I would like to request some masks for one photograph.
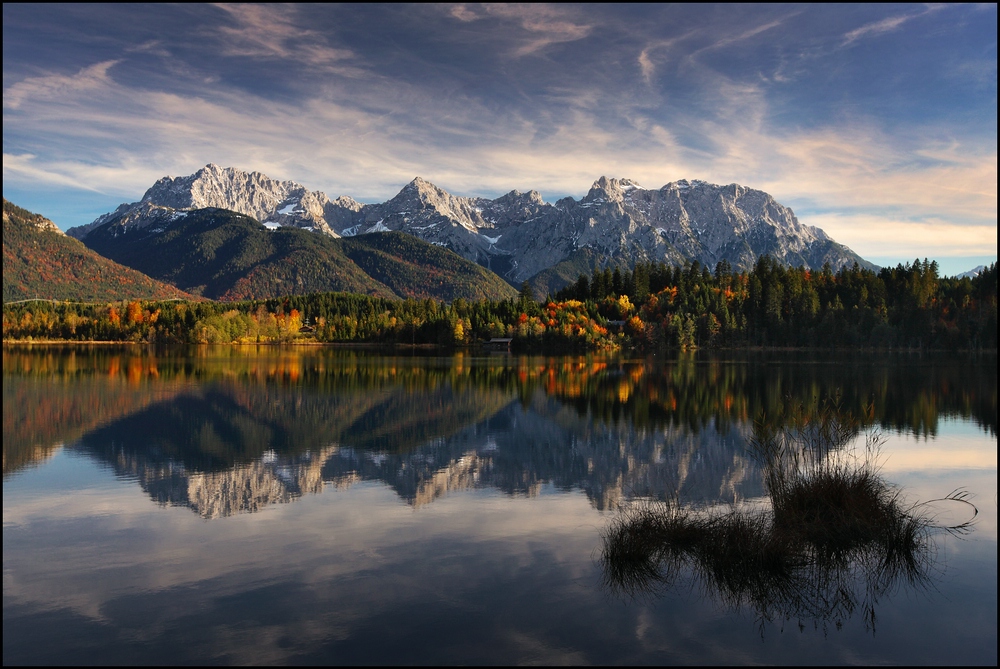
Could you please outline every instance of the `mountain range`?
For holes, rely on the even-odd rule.
[[[600,177],[583,199],[563,198],[553,204],[545,202],[537,191],[512,191],[496,199],[456,196],[418,177],[406,185],[397,195],[384,203],[364,204],[344,195],[335,199],[291,181],[277,181],[262,174],[209,164],[190,176],[159,179],[138,202],[126,203],[88,225],[70,229],[68,234],[115,259],[114,247],[140,229],[145,236],[162,235],[179,225],[188,213],[208,208],[232,210],[259,221],[261,230],[305,229],[326,238],[361,238],[371,233],[398,231],[447,249],[500,275],[513,286],[529,279],[540,295],[557,289],[597,267],[632,266],[639,262],[663,262],[677,266],[697,260],[710,268],[723,259],[737,269],[749,269],[765,253],[788,265],[818,268],[828,262],[834,270],[855,263],[870,269],[874,266],[815,227],[800,224],[792,211],[764,192],[735,184],[721,186],[699,181],[677,181],[651,191],[630,180]]]

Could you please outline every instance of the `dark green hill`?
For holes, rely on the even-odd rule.
[[[101,256],[86,247],[80,242],[63,234],[50,220],[21,208],[3,199],[3,302],[9,302],[33,298],[63,300],[94,301],[102,302],[138,298],[163,299],[191,297],[178,289]]]
[[[548,295],[553,295],[566,286],[575,283],[581,275],[590,276],[595,270],[605,266],[608,258],[589,248],[582,248],[575,251],[566,259],[534,275],[528,282],[537,298],[543,298]]]
[[[372,278],[387,286],[399,297],[421,299],[431,297],[450,302],[458,298],[478,300],[514,298],[517,291],[496,274],[444,248],[438,247],[403,232],[382,232],[337,240],[347,256]]]
[[[391,298],[432,298],[444,300],[512,297],[516,292],[496,275],[452,253],[402,233],[379,233],[351,239],[335,239],[325,235],[291,227],[269,230],[250,217],[223,209],[201,209],[179,216],[167,225],[134,226],[113,221],[89,233],[85,241],[90,248],[105,256],[200,296],[227,301],[333,291],[353,292]]]

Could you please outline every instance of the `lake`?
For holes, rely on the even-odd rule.
[[[542,357],[460,353],[447,356],[321,348],[224,347],[165,352],[140,349],[35,347],[3,349],[3,664],[750,664],[997,664],[997,358],[786,353],[712,353],[668,358]],[[608,530],[629,511],[662,499],[698,515],[768,508],[763,462],[748,447],[759,426],[817,413],[831,406],[853,421],[856,443],[832,449],[842,455],[880,434],[877,474],[898,493],[901,506],[925,520],[913,571],[899,574],[871,564],[863,551],[813,572],[795,565],[792,592],[755,580],[725,583],[701,562],[679,560],[670,574],[624,590],[608,578]]]

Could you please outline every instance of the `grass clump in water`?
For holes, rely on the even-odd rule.
[[[641,502],[623,510],[605,532],[601,558],[606,586],[630,598],[668,588],[682,573],[692,573],[708,593],[734,609],[752,608],[761,622],[785,619],[812,619],[816,624],[841,626],[843,621],[860,612],[867,628],[875,630],[875,604],[902,584],[917,588],[928,581],[933,549],[930,532],[938,527],[916,507],[904,504],[900,491],[878,474],[878,458],[881,439],[877,431],[868,431],[862,454],[852,447],[860,433],[860,421],[830,405],[806,419],[804,410],[774,421],[756,420],[749,450],[762,466],[770,508],[732,509],[722,512],[687,508],[676,502]],[[968,503],[965,493],[955,492],[946,499]],[[970,523],[942,529],[961,533],[969,530]]]

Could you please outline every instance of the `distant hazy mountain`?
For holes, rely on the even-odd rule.
[[[174,287],[153,279],[139,272],[102,257],[75,239],[68,237],[50,220],[21,208],[3,199],[3,302],[8,302],[34,298],[89,301],[107,301],[140,298],[166,299],[192,297]]]
[[[965,272],[958,274],[955,278],[963,278],[967,277],[971,279],[977,276],[986,269],[986,265],[980,265]]]
[[[725,259],[737,268],[748,269],[765,253],[791,266],[821,267],[827,262],[835,269],[855,262],[872,269],[873,265],[817,228],[800,224],[792,212],[766,193],[735,184],[724,186],[681,180],[650,191],[627,179],[599,178],[583,199],[564,198],[553,204],[544,202],[537,191],[514,191],[495,199],[455,196],[417,177],[386,203],[365,205],[345,196],[334,200],[290,181],[278,182],[258,173],[208,165],[189,177],[162,178],[137,203],[125,204],[88,225],[70,230],[68,234],[84,240],[90,232],[115,219],[139,228],[161,222],[178,211],[209,207],[227,208],[253,217],[269,228],[288,227],[308,228],[335,237],[349,237],[395,229],[447,248],[498,273],[514,285],[531,278],[554,289],[577,278],[578,270],[648,261],[682,264],[695,260],[710,267]]]
[[[267,228],[249,216],[224,209],[207,208],[184,211],[143,203],[139,208],[105,220],[85,236],[86,245],[102,255],[195,294],[218,300],[235,300],[332,291],[344,291],[396,298],[476,299],[513,297],[517,292],[495,274],[451,252],[397,231],[355,239],[339,239],[293,227]]]

